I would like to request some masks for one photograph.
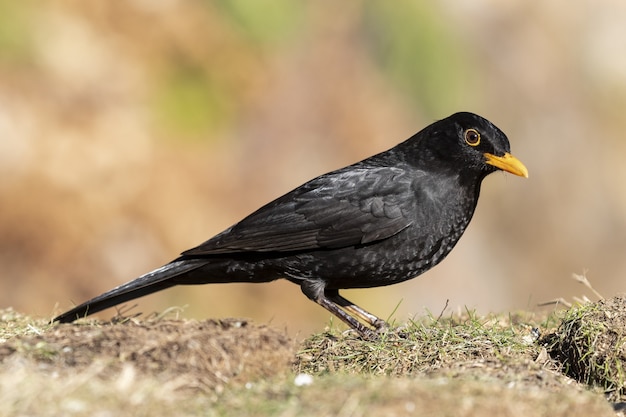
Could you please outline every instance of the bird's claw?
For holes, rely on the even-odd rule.
[[[381,319],[377,319],[373,324],[373,326],[378,334],[380,334],[388,332],[390,327],[389,324],[385,321]]]

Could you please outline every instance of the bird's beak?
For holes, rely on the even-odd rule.
[[[486,163],[496,167],[500,169],[518,176],[528,178],[528,171],[524,164],[516,158],[509,153],[506,153],[502,156],[498,156],[488,153],[483,153],[486,159]]]

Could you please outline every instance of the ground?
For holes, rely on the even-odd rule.
[[[424,318],[395,327],[375,340],[363,340],[350,330],[332,328],[303,340],[293,340],[285,331],[241,319],[193,321],[172,319],[165,315],[143,319],[129,318],[106,322],[84,319],[74,324],[55,325],[8,310],[0,311],[0,416],[30,415],[77,416],[163,415],[322,416],[408,415],[449,416],[585,416],[620,415],[626,397],[623,365],[626,361],[626,297],[619,297],[580,305],[541,317],[527,313],[480,317],[469,310],[466,314]]]

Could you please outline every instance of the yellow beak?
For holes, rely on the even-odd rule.
[[[500,169],[518,176],[528,178],[528,171],[524,164],[516,158],[509,153],[506,153],[502,156],[498,156],[488,153],[483,153],[486,159],[486,163],[496,167]]]

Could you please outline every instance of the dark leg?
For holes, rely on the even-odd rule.
[[[363,338],[371,339],[376,337],[376,333],[361,323],[356,319],[344,311],[340,308],[333,302],[327,298],[324,297],[318,300],[314,300],[320,305],[325,308],[336,316],[349,326],[358,332]]]
[[[332,299],[339,297],[345,305],[346,310],[354,313],[359,312],[367,314],[371,318],[378,320],[376,317],[357,307],[354,309],[355,306],[351,303],[339,296],[337,290],[329,290],[331,296],[327,296],[323,282],[319,281],[302,281],[301,286],[302,292],[310,299],[326,309],[356,331],[362,336],[366,338],[376,338],[376,333],[349,314],[340,307],[340,304]],[[363,318],[362,314],[356,313],[357,316]],[[363,319],[368,323],[370,321]]]
[[[353,315],[358,317],[375,328],[379,331],[387,329],[388,325],[385,321],[370,313],[348,300],[340,295],[338,290],[334,289],[326,289],[324,292],[326,297]]]

